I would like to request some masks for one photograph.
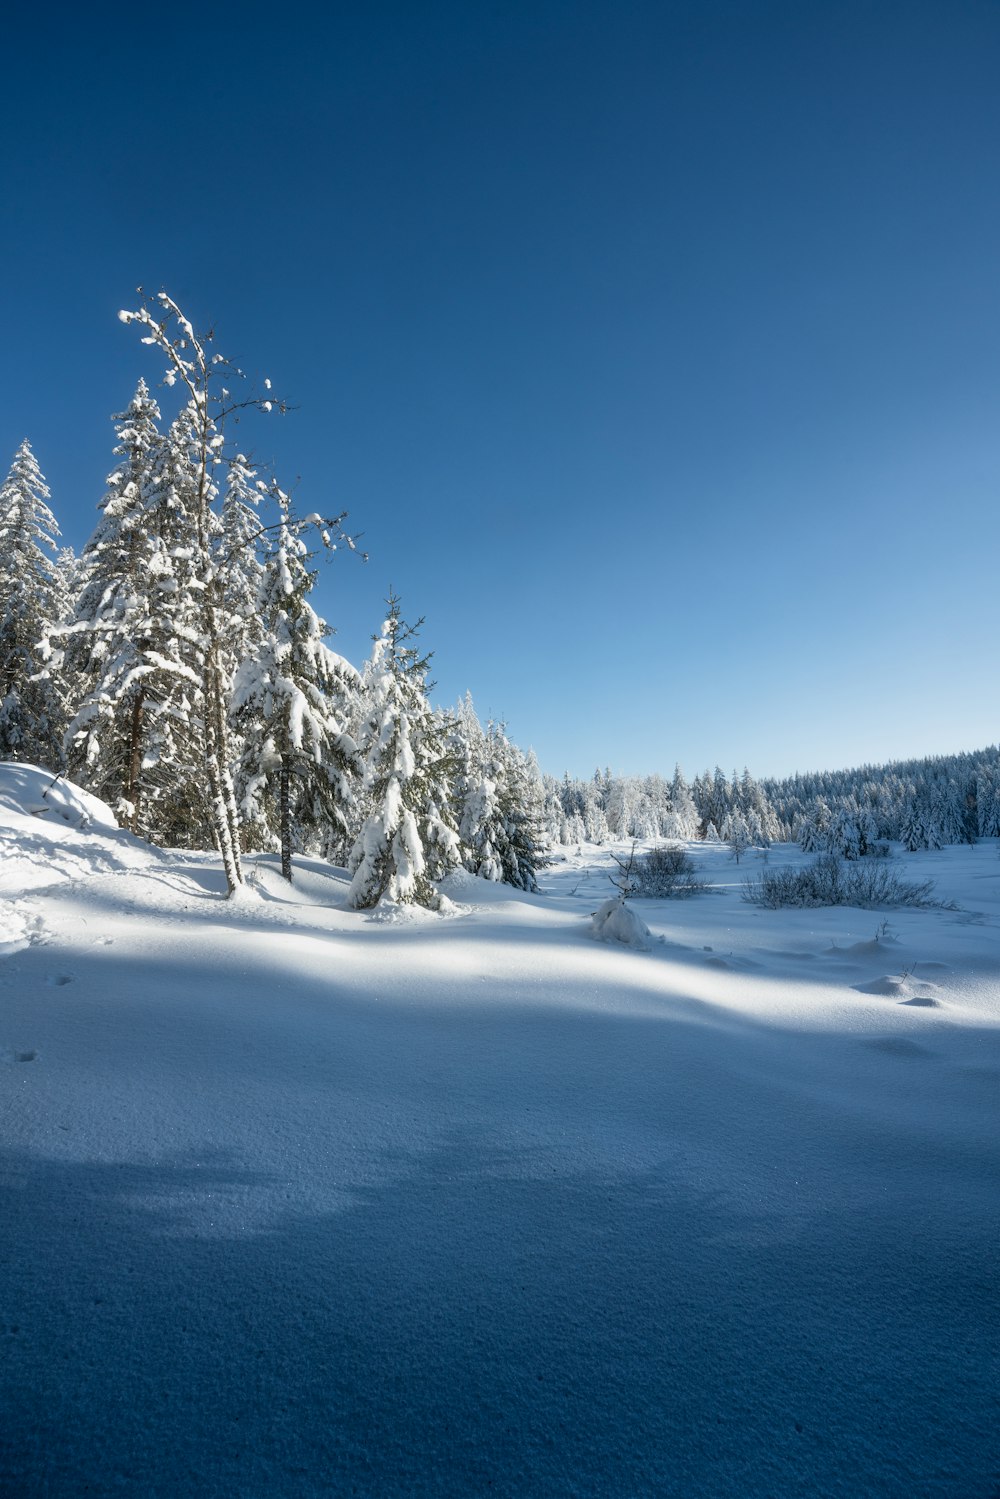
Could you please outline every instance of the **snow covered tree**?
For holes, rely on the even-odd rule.
[[[224,667],[230,674],[251,655],[263,638],[264,628],[259,610],[266,560],[273,528],[265,525],[258,509],[263,493],[268,494],[268,485],[257,478],[257,472],[243,453],[237,451],[227,463],[221,514],[221,526],[215,541],[216,565],[221,581],[220,606]],[[288,531],[287,518],[283,513],[278,525]]]
[[[604,809],[596,795],[587,798],[583,816],[586,841],[593,844],[602,845],[610,841],[611,836]]]
[[[219,537],[221,524],[215,505],[219,494],[218,473],[229,461],[236,462],[239,456],[227,454],[225,430],[227,421],[253,408],[260,412],[283,411],[284,405],[270,395],[270,381],[264,381],[265,393],[237,399],[230,389],[246,379],[242,371],[219,353],[209,353],[213,332],[199,336],[173,300],[164,292],[146,299],[138,310],[119,313],[124,324],[136,323],[143,330],[143,342],[158,349],[167,361],[164,383],[187,392],[186,419],[191,431],[188,448],[188,512],[193,538],[190,554],[192,574],[190,596],[197,609],[197,632],[189,638],[198,653],[197,690],[193,705],[200,719],[198,735],[203,771],[205,808],[222,861],[230,895],[242,882],[239,815],[231,772],[228,703],[229,680],[225,630],[227,569],[220,565]],[[325,545],[335,531],[350,548],[354,543],[341,532],[342,515],[325,521],[314,515],[303,523],[317,522]],[[274,482],[257,481],[282,504],[286,498]]]
[[[977,815],[977,830],[980,837],[1000,837],[1000,776],[983,768],[978,775],[976,785]]]
[[[827,851],[849,860],[855,860],[861,856],[861,837],[856,819],[847,806],[841,806],[832,814],[829,826],[825,834],[825,847]]]
[[[870,806],[866,805],[859,809],[856,825],[857,826],[859,851],[862,856],[869,855],[875,850],[879,840],[878,827]]]
[[[533,752],[524,752],[506,737],[499,725],[501,735],[500,756],[504,772],[503,777],[504,845],[501,851],[504,882],[527,891],[537,891],[537,873],[549,863],[547,835],[544,814],[544,789],[540,771]],[[585,830],[589,836],[591,825],[587,823]]]
[[[65,606],[65,585],[56,558],[59,529],[47,501],[51,495],[27,439],[19,447],[0,491],[0,556],[4,560],[0,580],[0,758],[59,768],[62,764],[61,740],[63,712],[58,689],[51,671],[46,669],[40,644],[60,618]]]
[[[925,810],[916,804],[911,804],[906,810],[900,830],[900,840],[907,852],[914,852],[931,846],[929,841]]]
[[[315,576],[307,568],[308,554],[304,541],[283,524],[263,573],[257,602],[263,639],[237,671],[232,698],[233,717],[243,733],[244,748],[237,778],[243,816],[249,822],[276,828],[283,876],[291,882],[296,828],[323,821],[328,828],[346,830],[355,795],[355,782],[359,771],[357,746],[346,728],[351,698],[361,686],[358,672],[323,643],[329,630],[307,601]]]
[[[174,493],[164,441],[156,425],[161,413],[141,379],[126,411],[114,417],[118,440],[114,452],[123,460],[108,478],[106,494],[100,503],[101,518],[77,565],[77,598],[68,625],[50,636],[60,668],[69,681],[76,709],[65,736],[66,762],[73,778],[114,807],[119,820],[136,832],[154,833],[145,801],[154,795],[154,785],[144,773],[158,757],[147,755],[157,719],[168,711],[175,683],[169,663],[177,633],[173,617],[183,601],[170,552],[180,540],[177,523],[183,510]],[[191,686],[181,662],[177,662],[186,689]]]
[[[76,714],[66,735],[67,755],[79,780],[114,805],[129,827],[160,843],[205,847],[214,834],[204,789],[202,726],[205,658],[194,511],[195,474],[190,455],[198,430],[188,403],[162,438],[156,430],[157,407],[142,384],[119,423],[117,452],[125,460],[110,478],[101,521],[81,560],[81,591],[74,617],[65,635],[64,662],[81,683]]]
[[[741,859],[752,846],[752,842],[748,828],[742,812],[737,810],[728,815],[725,821],[722,834],[723,839],[728,847],[730,855],[738,865]]]
[[[798,833],[798,841],[803,851],[807,853],[819,852],[826,849],[832,814],[825,801],[818,798],[813,808],[801,821]]]
[[[187,412],[191,428],[190,454],[191,462],[190,516],[194,532],[193,567],[199,610],[199,709],[201,717],[203,758],[213,832],[222,860],[230,894],[242,883],[238,830],[239,819],[229,766],[227,698],[220,617],[221,588],[215,557],[212,506],[218,492],[214,476],[225,440],[219,425],[234,408],[227,389],[215,379],[220,364],[230,368],[220,356],[206,353],[211,334],[200,339],[175,302],[164,292],[135,311],[122,311],[119,315],[123,323],[137,322],[145,331],[143,339],[167,357],[166,384],[173,385],[179,381],[188,394]]]
[[[677,763],[671,785],[670,799],[672,822],[669,832],[671,836],[683,839],[692,839],[697,836],[699,820],[695,801],[679,764]]]
[[[536,765],[508,740],[503,724],[490,723],[484,733],[477,723],[478,735],[471,735],[474,744],[473,773],[466,778],[459,829],[465,852],[464,865],[473,873],[529,891],[537,890],[537,872],[546,862],[547,841],[544,824],[544,789]]]
[[[437,904],[434,881],[460,862],[460,840],[450,812],[450,762],[447,724],[433,713],[426,697],[429,656],[422,655],[412,643],[423,621],[409,627],[401,618],[399,598],[389,595],[387,616],[364,673],[365,708],[358,742],[365,762],[366,814],[350,854],[348,866],[353,876],[347,899],[356,910],[373,907],[383,898],[403,903]]]

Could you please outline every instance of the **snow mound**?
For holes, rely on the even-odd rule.
[[[111,810],[102,800],[44,769],[26,764],[0,762],[0,892],[16,900],[28,891],[44,889],[65,881],[75,882],[122,871],[145,870],[163,862],[163,854],[119,827]],[[0,941],[21,940],[6,928],[16,921],[16,906]]]
[[[905,978],[899,976],[885,975],[866,983],[853,986],[857,992],[885,997],[904,997],[909,993]]]
[[[893,998],[910,1005],[926,1007],[938,1007],[939,1001],[933,996],[937,986],[926,982],[915,985],[911,983],[909,973],[900,975],[885,975],[866,983],[853,986],[858,993]]]
[[[44,817],[51,821],[59,819],[80,831],[90,827],[117,829],[118,824],[113,812],[107,804],[59,775],[35,766],[13,762],[0,762],[0,806],[3,810],[38,817]]]
[[[487,882],[463,867],[459,867],[450,871],[446,877],[441,881],[442,888],[446,888],[452,891],[468,891],[476,889]]]
[[[416,903],[408,902],[396,902],[388,897],[383,897],[374,907],[362,913],[369,923],[380,925],[405,925],[436,921],[436,912]]]
[[[865,941],[861,941],[845,946],[834,944],[825,950],[827,956],[859,958],[874,958],[882,955],[887,946],[900,946],[899,939],[889,932],[875,938]]]
[[[652,940],[651,932],[635,911],[618,897],[612,897],[598,908],[591,918],[592,936],[603,941],[616,941],[641,951],[648,951]]]

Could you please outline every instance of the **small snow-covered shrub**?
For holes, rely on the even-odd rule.
[[[647,951],[652,941],[652,935],[642,920],[621,896],[615,896],[601,905],[591,918],[593,937],[603,941],[616,941],[642,951]]]
[[[703,891],[707,888],[705,882],[699,877],[695,863],[688,851],[679,845],[655,846],[634,860],[632,869],[630,894],[641,897],[656,898],[683,898]]]
[[[850,906],[866,909],[907,906],[924,908],[939,907],[945,903],[932,899],[933,881],[912,882],[903,880],[883,861],[858,861],[847,864],[835,854],[824,854],[811,865],[799,869],[766,870],[744,881],[742,894],[744,901],[770,909],[790,907]]]

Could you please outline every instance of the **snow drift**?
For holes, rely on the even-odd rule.
[[[642,902],[652,951],[590,941],[584,918],[602,903],[608,880],[586,853],[550,870],[540,897],[453,875],[459,915],[384,922],[345,909],[348,876],[317,860],[299,860],[293,888],[261,857],[246,901],[227,902],[217,859],[153,851],[111,827],[32,815],[34,782],[2,813],[4,907],[21,921],[26,943],[0,961],[0,1490],[20,1496],[370,1495],[395,1496],[682,1494],[685,1498],[986,1499],[996,1484],[995,1360],[1000,1331],[996,1278],[1000,984],[1000,870],[993,845],[917,857],[959,909],[894,915],[890,962],[870,914],[847,910],[765,912],[745,905],[724,849],[696,853],[714,893],[684,902]],[[858,992],[887,973],[934,974],[942,1008],[913,1007],[892,992]]]

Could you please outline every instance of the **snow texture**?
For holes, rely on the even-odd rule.
[[[459,871],[446,879],[448,913],[348,910],[345,872],[303,857],[290,887],[269,856],[250,861],[247,892],[227,903],[217,857],[152,851],[62,786],[69,817],[35,814],[43,773],[6,768],[2,780],[4,922],[21,933],[0,958],[0,1493],[19,1496],[467,1496],[675,1495],[690,1499],[991,1499],[998,1481],[996,1390],[1000,1028],[1000,870],[995,843],[914,854],[906,863],[959,909],[895,912],[888,932],[874,914],[846,909],[772,912],[746,906],[726,847],[692,848],[712,892],[685,902],[630,901],[656,941],[648,953],[590,939],[586,917],[609,895],[607,855],[590,850],[547,869],[537,896]],[[939,1006],[909,1004],[922,988]],[[773,863],[805,857],[782,846]]]

